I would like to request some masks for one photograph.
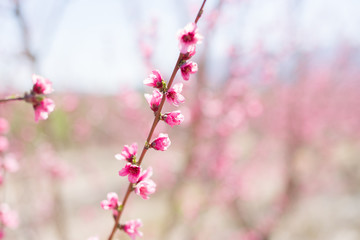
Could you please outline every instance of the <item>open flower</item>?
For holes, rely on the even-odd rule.
[[[143,233],[138,230],[138,228],[142,226],[142,223],[140,219],[136,219],[138,220],[131,220],[126,222],[125,225],[122,226],[122,228],[124,231],[124,232],[128,234],[132,240],[135,240],[136,238],[136,236],[143,236]]]
[[[149,77],[144,80],[143,83],[148,86],[161,89],[163,86],[162,82],[163,82],[162,76],[158,70],[153,70]]]
[[[159,107],[162,97],[162,95],[157,89],[153,91],[153,95],[147,94],[145,94],[145,97],[148,102],[151,109],[155,112],[159,109]]]
[[[154,193],[156,190],[156,183],[152,180],[149,178],[152,176],[153,170],[152,172],[152,167],[149,167],[147,170],[143,171],[138,180],[137,184],[135,188],[135,193],[142,197],[144,199],[149,199],[149,195]]]
[[[160,133],[158,137],[150,144],[150,147],[155,149],[156,150],[165,151],[171,144],[171,142],[167,134]]]
[[[177,35],[179,40],[179,48],[181,53],[186,54],[186,53],[191,51],[194,48],[195,44],[200,43],[202,37],[198,32],[197,25],[194,23],[190,23],[186,25],[184,29],[180,30]]]
[[[184,118],[184,117],[179,110],[177,111],[175,111],[163,114],[162,116],[162,120],[163,120],[172,127],[175,125],[179,125],[183,122]]]
[[[134,164],[128,163],[124,166],[124,168],[119,171],[119,175],[122,176],[127,176],[128,174],[128,178],[129,182],[134,183],[136,183],[140,175],[141,169],[142,168]]]
[[[32,75],[33,85],[32,93],[35,94],[48,94],[52,92],[53,90],[51,81],[41,76],[34,74]]]
[[[181,83],[177,83],[167,91],[166,96],[166,100],[171,103],[177,106],[181,103],[183,103],[185,100],[184,96],[182,95],[181,94],[183,86],[183,84]]]
[[[185,81],[189,80],[190,76],[190,74],[193,74],[197,72],[198,71],[198,67],[197,64],[191,61],[189,61],[187,62],[180,67],[181,73],[182,76]]]
[[[55,106],[54,102],[52,99],[46,98],[44,98],[40,101],[36,101],[38,102],[33,103],[33,107],[35,112],[35,121],[37,122],[40,120],[46,120],[48,117],[49,113],[50,113],[54,110]]]
[[[117,208],[120,204],[120,202],[118,200],[118,196],[115,192],[111,192],[107,194],[107,200],[103,200],[101,203],[101,207],[105,210],[113,209],[117,209]]]
[[[121,153],[115,155],[115,158],[119,160],[125,160],[129,162],[133,162],[133,161],[136,157],[136,155],[138,147],[137,143],[133,143],[131,146],[125,145]]]

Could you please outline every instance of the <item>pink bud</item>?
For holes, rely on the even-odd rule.
[[[162,120],[163,120],[172,127],[175,125],[179,125],[183,122],[184,118],[184,117],[179,110],[178,111],[174,111],[169,113],[166,113],[162,115]]]
[[[158,137],[149,145],[156,150],[165,151],[170,146],[171,142],[167,134],[160,133]]]
[[[151,109],[155,112],[159,109],[159,106],[162,98],[162,94],[157,90],[154,90],[153,93],[153,95],[147,94],[145,94],[145,97],[148,102]]]
[[[191,74],[193,74],[197,72],[198,71],[198,67],[197,64],[191,61],[187,62],[180,67],[181,72],[183,79],[187,81],[188,79],[189,81],[190,75]]]
[[[185,99],[183,95],[181,95],[183,84],[181,83],[177,83],[167,91],[166,96],[166,100],[171,103],[177,106],[185,101]]]

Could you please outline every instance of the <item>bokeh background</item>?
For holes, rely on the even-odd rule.
[[[123,220],[142,218],[144,239],[211,239],[270,240],[305,239],[360,240],[360,106],[360,60],[359,56],[360,36],[360,2],[356,0],[208,0],[204,13],[198,25],[204,39],[193,59],[199,66],[199,70],[187,83],[177,76],[176,81],[183,82],[186,101],[179,108],[185,116],[184,124],[171,128],[160,123],[155,133],[168,132],[173,145],[165,152],[148,151],[143,166],[153,166],[157,192],[146,201],[133,194],[124,212]],[[7,148],[2,147],[1,161],[13,157],[19,165],[18,171],[9,174],[2,169],[0,202],[8,204],[20,216],[17,229],[6,229],[5,239],[52,239],[77,240],[96,236],[106,240],[114,223],[110,212],[101,209],[100,204],[108,192],[117,192],[121,199],[127,188],[127,180],[117,175],[123,164],[113,157],[127,144],[137,142],[142,145],[151,126],[153,115],[142,94],[153,91],[141,83],[153,69],[159,69],[165,78],[169,78],[178,54],[176,32],[194,19],[202,1],[196,0],[181,1],[49,0],[0,0],[0,90],[3,97],[16,93],[20,94],[31,89],[33,72],[45,76],[53,82],[56,109],[46,121],[35,123],[33,109],[29,104],[17,102],[0,105],[0,117],[8,120],[10,130],[1,136],[10,142]],[[118,233],[118,239],[129,239],[124,233]],[[166,110],[176,110],[171,106],[166,106]]]

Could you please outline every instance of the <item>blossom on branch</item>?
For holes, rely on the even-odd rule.
[[[198,32],[197,25],[194,23],[190,23],[186,25],[184,29],[180,30],[179,31],[177,35],[179,40],[179,48],[181,53],[185,54],[193,50],[193,49],[196,44],[201,42],[202,38],[202,37]]]
[[[33,103],[33,107],[35,112],[35,121],[37,122],[40,120],[45,120],[48,118],[49,112],[50,114],[53,110],[54,112],[55,105],[53,100],[48,98],[44,98],[40,101],[36,102]]]
[[[184,117],[179,110],[177,111],[175,111],[163,114],[161,118],[168,124],[172,127],[175,125],[179,125],[183,122],[184,118]]]
[[[107,194],[107,200],[105,200],[101,201],[101,207],[105,210],[115,209],[116,210],[120,204],[120,202],[118,200],[118,196],[115,192],[111,192]]]
[[[149,195],[154,193],[156,190],[156,183],[152,180],[150,178],[152,175],[153,174],[152,167],[149,167],[147,170],[143,171],[138,180],[137,184],[135,188],[135,193],[140,196],[144,199],[149,199]]]
[[[191,61],[188,61],[180,67],[181,73],[182,76],[185,81],[189,80],[190,76],[190,74],[193,74],[197,72],[198,71],[198,67],[196,63]]]
[[[133,143],[131,146],[125,145],[121,153],[115,155],[115,158],[119,160],[125,160],[131,163],[132,162],[135,160],[138,147],[137,143]]]
[[[147,100],[150,107],[156,113],[159,108],[160,103],[162,98],[162,94],[157,90],[154,90],[153,93],[153,95],[147,94],[144,95],[146,99]]]
[[[179,104],[184,102],[185,100],[184,96],[182,95],[181,94],[183,86],[183,84],[181,83],[177,83],[167,91],[166,96],[166,100],[170,103],[175,104],[173,105],[178,106]]]
[[[128,174],[128,179],[130,183],[136,183],[140,175],[141,169],[142,168],[134,164],[128,163],[119,171],[119,175],[122,176],[127,176]]]
[[[171,144],[171,142],[167,134],[160,133],[158,137],[150,144],[150,147],[156,150],[165,151]]]
[[[34,94],[49,94],[54,91],[53,90],[51,81],[41,76],[34,74],[32,76],[33,84],[34,84],[31,92]]]
[[[143,233],[138,230],[139,227],[142,227],[142,223],[140,219],[136,219],[138,220],[131,220],[126,222],[125,225],[122,226],[123,231],[129,235],[132,240],[135,240],[136,238],[136,236],[143,236]]]
[[[157,70],[153,70],[149,77],[144,80],[143,83],[148,86],[161,89],[163,86],[163,80],[161,75],[159,71]]]

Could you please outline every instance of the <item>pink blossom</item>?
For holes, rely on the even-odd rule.
[[[197,25],[194,23],[190,23],[186,25],[184,29],[180,30],[177,35],[178,35],[179,43],[179,48],[181,53],[185,54],[191,50],[194,46],[197,43],[201,41],[202,37],[198,32]]]
[[[180,67],[181,72],[183,79],[187,81],[188,79],[189,81],[190,75],[191,74],[193,74],[197,72],[198,71],[198,67],[197,64],[191,61],[187,62]]]
[[[8,132],[9,130],[9,125],[7,120],[3,118],[0,118],[0,134],[4,134]]]
[[[143,171],[138,180],[137,184],[135,188],[135,193],[142,197],[144,199],[149,199],[149,195],[154,193],[156,190],[156,183],[152,180],[150,178],[152,175],[152,167],[149,167],[147,170]]]
[[[3,225],[12,229],[15,229],[18,225],[19,221],[18,220],[18,215],[16,211],[11,210],[9,206],[5,203],[4,203],[0,205],[0,223]]]
[[[153,70],[149,77],[145,79],[143,83],[148,86],[161,89],[163,86],[162,82],[163,82],[162,76],[158,70]]]
[[[4,158],[2,164],[3,168],[7,171],[10,172],[14,172],[18,171],[19,167],[19,164],[16,158],[11,154],[7,154]]]
[[[183,95],[181,95],[183,84],[181,83],[177,83],[167,91],[166,96],[167,101],[177,106],[185,101],[185,99]]]
[[[157,90],[154,90],[153,93],[153,95],[147,94],[145,94],[145,97],[148,102],[151,109],[155,112],[159,109],[159,106],[162,98],[162,94]]]
[[[53,91],[52,86],[52,85],[51,81],[41,76],[33,74],[32,78],[34,86],[33,84],[33,86],[32,93],[39,94],[48,94],[52,92]]]
[[[55,107],[55,105],[52,99],[46,98],[45,98],[40,101],[35,103],[34,102],[33,108],[34,106],[35,116],[35,121],[37,122],[40,120],[44,120],[48,118],[49,113],[53,111]]]
[[[196,54],[196,45],[193,45],[193,47],[191,47],[187,53],[187,54],[184,55],[182,59],[184,60],[188,60]]]
[[[165,151],[170,146],[171,142],[167,134],[160,133],[158,137],[149,145],[156,150]]]
[[[172,127],[175,125],[179,125],[183,122],[184,118],[184,117],[179,110],[177,111],[175,111],[163,114],[162,116],[162,120],[163,120]]]
[[[131,220],[126,222],[124,226],[123,224],[122,230],[123,229],[125,233],[126,233],[130,236],[132,240],[135,240],[136,238],[136,236],[143,236],[143,233],[138,230],[138,228],[142,226],[142,223],[140,219],[136,219],[138,220]]]
[[[107,200],[105,200],[101,201],[101,206],[104,210],[117,209],[120,204],[120,202],[118,200],[118,196],[115,192],[111,192],[107,194]]]
[[[129,182],[134,183],[136,183],[140,175],[141,169],[142,168],[134,164],[128,163],[124,166],[124,168],[119,171],[119,175],[122,176],[127,176],[128,174],[128,178]]]
[[[137,143],[133,143],[131,146],[125,145],[121,153],[115,155],[115,158],[119,160],[125,160],[129,162],[133,162],[133,161],[136,157],[136,155],[138,147]]]

